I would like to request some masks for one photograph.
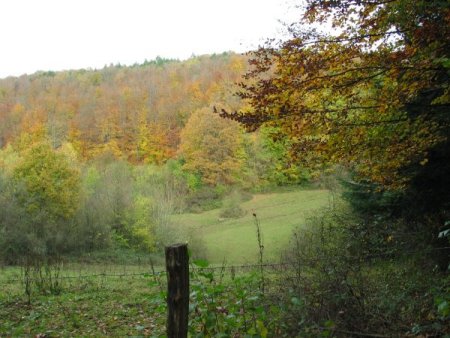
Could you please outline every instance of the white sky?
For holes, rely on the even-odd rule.
[[[256,48],[260,44],[268,37],[281,37],[282,26],[279,20],[289,22],[289,17],[294,18],[295,11],[291,0],[0,0],[0,27],[1,37],[0,66],[0,78],[12,75],[16,76],[41,70],[55,70],[89,68],[100,68],[109,63],[131,64],[153,59],[157,56],[171,58],[186,59],[193,54],[198,55],[231,51],[241,52]]]

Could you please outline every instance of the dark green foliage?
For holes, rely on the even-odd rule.
[[[343,198],[349,202],[356,213],[366,216],[375,216],[388,218],[394,215],[398,206],[398,200],[401,198],[400,193],[383,189],[381,186],[368,182],[360,182],[352,180],[340,180],[343,187]]]
[[[343,196],[350,204],[354,213],[358,214],[363,220],[360,227],[361,233],[367,233],[367,238],[374,240],[390,237],[397,245],[401,245],[404,250],[414,249],[417,245],[422,246],[429,245],[439,249],[448,247],[448,240],[439,237],[439,232],[446,229],[445,223],[450,217],[450,195],[448,187],[450,183],[448,174],[449,168],[448,149],[439,148],[429,154],[430,160],[424,165],[413,169],[417,174],[405,190],[397,191],[389,190],[369,182],[361,182],[346,180],[342,181],[343,189]],[[445,272],[450,263],[450,249],[441,249],[428,256]],[[397,239],[399,233],[401,240]]]
[[[415,327],[420,327],[422,333],[431,334],[444,333],[449,327],[443,320],[438,318],[438,310],[434,305],[435,299],[448,299],[448,291],[441,288],[448,283],[448,275],[439,273],[428,256],[436,249],[425,242],[419,243],[417,235],[397,232],[402,225],[381,219],[369,222],[342,206],[340,208],[323,211],[322,215],[311,218],[306,227],[299,229],[296,233],[292,248],[286,258],[293,270],[287,270],[280,279],[280,292],[286,304],[293,297],[298,300],[300,305],[284,320],[289,323],[292,317],[301,318],[289,328],[297,335],[320,336],[324,331],[344,337],[353,331],[353,335],[378,334],[392,336],[403,336]]]
[[[264,295],[257,291],[257,278],[252,274],[241,277],[237,277],[229,281],[225,282],[224,277],[224,271],[217,273],[211,270],[202,262],[194,262],[198,270],[193,272],[191,279],[191,293],[190,308],[191,312],[190,329],[190,334],[194,337],[205,337],[218,336],[225,337],[245,333],[252,336],[266,337],[268,333],[265,322],[267,315],[263,303]]]
[[[415,175],[407,189],[406,189],[399,202],[399,206],[402,210],[399,214],[410,220],[414,219],[419,220],[430,216],[436,219],[438,226],[442,226],[444,222],[450,218],[450,143],[446,142],[430,150],[427,162],[422,165],[412,166],[404,170],[415,171]]]
[[[6,264],[17,264],[18,260],[17,251],[30,246],[28,243],[29,237],[22,236],[28,222],[24,208],[20,204],[15,191],[21,194],[27,194],[23,186],[14,186],[13,181],[0,172],[0,210],[3,210],[0,213],[0,261],[2,261]]]
[[[185,203],[186,203],[186,207],[189,212],[200,212],[213,209],[220,207],[222,203],[221,199],[223,195],[223,191],[221,189],[205,186],[187,195]]]
[[[137,64],[134,66],[139,67],[143,67],[148,66],[155,65],[159,67],[162,67],[167,64],[173,63],[180,62],[179,60],[175,59],[170,59],[158,56],[153,60],[150,60],[150,61],[146,59],[142,64]]]

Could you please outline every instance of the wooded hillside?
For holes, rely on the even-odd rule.
[[[4,147],[9,143],[16,141],[22,132],[29,132],[40,125],[46,128],[53,147],[57,148],[69,141],[84,159],[89,159],[106,152],[113,153],[115,157],[126,159],[134,163],[162,163],[175,154],[180,141],[180,132],[193,112],[199,109],[219,104],[235,109],[239,108],[240,100],[233,95],[235,84],[247,68],[246,57],[231,52],[218,55],[193,57],[184,62],[159,58],[129,67],[117,65],[106,66],[99,70],[83,70],[56,72],[40,72],[30,75],[24,75],[18,78],[12,77],[0,80],[0,147]]]

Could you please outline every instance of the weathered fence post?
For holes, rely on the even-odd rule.
[[[168,305],[167,334],[168,338],[176,338],[187,337],[188,325],[189,297],[189,272],[187,244],[175,244],[165,248],[166,269],[167,273],[168,287],[167,303]]]

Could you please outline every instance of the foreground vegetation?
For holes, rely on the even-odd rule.
[[[202,230],[202,236],[212,241],[216,235],[223,240],[231,232],[230,242],[219,240],[213,244],[211,251],[195,252],[196,248],[204,248],[193,236],[191,265],[190,334],[201,337],[250,335],[264,337],[321,337],[325,336],[344,337],[370,334],[382,337],[420,335],[444,335],[449,331],[450,307],[449,275],[440,271],[433,258],[438,251],[424,241],[413,241],[406,228],[398,224],[396,231],[384,226],[369,234],[364,231],[364,219],[353,212],[349,204],[326,190],[291,188],[265,194],[257,194],[238,206],[246,212],[237,218],[216,220],[230,205],[224,201],[223,207],[195,214],[191,213],[174,215],[175,224],[195,231]],[[66,257],[56,283],[33,283],[30,298],[24,292],[24,271],[16,267],[3,267],[1,271],[0,314],[0,334],[5,335],[105,335],[164,336],[166,316],[164,264],[161,257],[126,249],[116,249]],[[277,244],[274,232],[284,223],[291,233],[283,238],[283,250]],[[258,247],[255,219],[252,212],[257,213],[264,242],[263,248]],[[261,270],[257,264],[260,251],[263,255],[263,263],[272,262]],[[220,254],[229,249],[225,266]],[[213,269],[206,260],[195,257],[210,257]]]
[[[322,210],[321,214],[308,217],[300,228],[296,229],[294,238],[279,264],[267,266],[262,270],[257,266],[241,268],[216,265],[211,270],[206,260],[191,258],[190,332],[192,336],[205,337],[221,336],[292,337],[319,337],[328,336],[341,337],[370,335],[383,337],[400,336],[443,336],[449,332],[450,306],[449,275],[439,273],[429,259],[433,252],[431,247],[419,243],[406,253],[388,239],[379,251],[372,251],[373,247],[365,247],[364,236],[354,230],[358,219],[342,206]],[[125,335],[162,337],[165,333],[166,308],[165,295],[165,274],[160,272],[162,268],[142,259],[141,265],[89,264],[65,264],[57,289],[35,284],[30,303],[23,293],[23,274],[18,268],[4,267],[0,279],[1,287],[0,300],[0,334],[5,335],[45,335],[50,337],[65,335]]]
[[[51,337],[65,335],[115,335],[151,336],[158,337],[165,336],[166,303],[165,298],[165,274],[156,272],[122,275],[88,275],[93,271],[86,266],[82,275],[73,279],[63,279],[59,294],[38,294],[31,304],[24,302],[20,295],[20,284],[15,280],[2,276],[0,283],[7,285],[7,292],[0,294],[0,313],[2,317],[0,324],[0,333],[8,335],[39,335]],[[226,267],[210,270],[206,261],[194,261],[191,268],[190,330],[191,336],[240,335],[247,334],[265,337],[269,334],[269,330],[281,333],[283,325],[276,321],[275,315],[280,318],[282,311],[277,307],[269,304],[260,290],[260,277],[252,270],[230,272]],[[6,273],[10,277],[18,272],[10,268]],[[113,268],[119,271],[123,268],[117,266]]]
[[[148,280],[141,276],[133,278],[81,278],[63,282],[63,287],[60,294],[45,294],[37,296],[30,305],[25,299],[19,296],[22,292],[19,284],[7,285],[0,297],[0,314],[2,318],[0,322],[0,335],[12,336],[30,335],[55,336],[70,336],[140,335],[158,332],[163,332],[165,318],[164,313],[155,310],[158,305],[153,304],[151,295],[153,291],[148,285]],[[6,283],[2,277],[2,284]]]

